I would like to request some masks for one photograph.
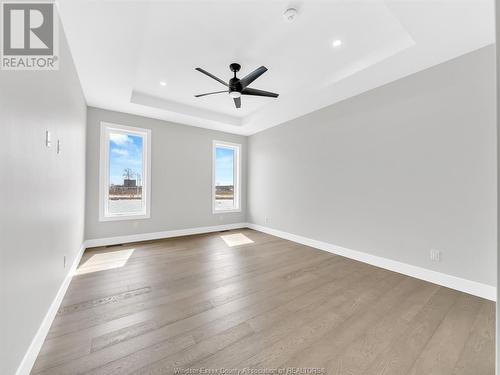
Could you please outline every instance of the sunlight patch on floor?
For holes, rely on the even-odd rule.
[[[220,236],[229,247],[237,246],[247,244],[254,243],[254,241],[253,241],[243,234],[241,233],[235,233],[237,234],[226,235]]]
[[[96,254],[91,256],[86,262],[80,265],[75,274],[80,275],[123,267],[127,262],[132,255],[135,249],[131,249],[121,250]]]

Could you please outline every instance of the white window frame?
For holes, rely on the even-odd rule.
[[[212,157],[212,197],[211,195],[212,203],[212,210],[213,214],[229,213],[234,212],[241,212],[241,153],[242,145],[223,141],[213,140]],[[216,209],[215,199],[216,193],[216,150],[218,147],[230,149],[234,150],[235,159],[233,169],[234,185],[234,207],[231,209]]]
[[[149,129],[127,126],[105,122],[101,122],[100,143],[100,160],[99,183],[99,221],[112,221],[125,220],[150,219],[151,185],[151,130]],[[109,187],[109,142],[110,144],[109,136],[111,132],[143,136],[142,179],[142,191],[144,203],[144,209],[140,212],[135,213],[113,214],[109,213],[108,209]]]

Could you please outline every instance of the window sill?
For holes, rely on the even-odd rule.
[[[232,213],[236,213],[241,212],[241,209],[223,209],[219,210],[213,210],[213,214],[217,214]]]
[[[150,219],[150,215],[148,214],[132,214],[134,215],[129,215],[109,216],[100,216],[99,219],[100,222],[113,221],[135,220]]]

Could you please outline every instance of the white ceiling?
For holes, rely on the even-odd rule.
[[[228,0],[134,1],[58,0],[58,6],[88,105],[235,133],[249,135],[474,50],[494,42],[493,0],[305,0],[301,1],[265,0]],[[228,67],[233,61],[241,64],[240,78],[263,64],[270,70],[253,83],[250,87],[281,93],[278,99],[247,96],[242,96],[242,107],[238,110],[226,93],[195,99],[194,94],[223,90],[224,86],[194,70],[199,66],[227,81],[232,75]],[[281,15],[289,7],[295,7],[300,12],[293,23],[286,22]],[[333,49],[332,40],[342,39],[343,45]],[[165,81],[167,86],[160,86],[159,81]]]

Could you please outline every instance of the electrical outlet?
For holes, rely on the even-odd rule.
[[[441,251],[436,249],[431,249],[430,252],[430,258],[432,261],[439,262],[441,261]]]
[[[60,154],[61,150],[61,142],[58,138],[57,143],[57,154]]]
[[[264,220],[265,218],[265,224],[268,224],[268,220],[269,221],[267,216],[265,216]]]
[[[63,256],[63,267],[66,268],[66,256]]]

